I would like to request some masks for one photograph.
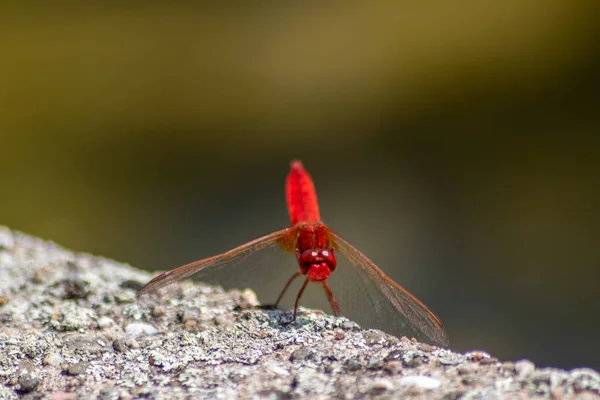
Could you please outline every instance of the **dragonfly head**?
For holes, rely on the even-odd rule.
[[[299,272],[308,277],[312,282],[320,282],[325,281],[336,268],[336,260],[332,249],[308,249],[301,253],[297,249],[297,254],[299,266]]]

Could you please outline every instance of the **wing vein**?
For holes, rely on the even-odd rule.
[[[448,339],[441,322],[437,316],[431,311],[419,300],[398,284],[391,279],[368,258],[339,235],[332,232],[332,236],[337,246],[354,267],[356,271],[367,275],[374,283],[373,287],[377,289],[383,296],[382,297],[386,301],[418,332],[420,332],[431,341],[444,345],[448,345]],[[388,316],[382,316],[381,320],[392,318],[395,316],[390,315]],[[378,304],[373,304],[375,311],[379,311]],[[368,296],[373,300],[371,294],[367,291]],[[368,278],[363,277],[363,283]]]
[[[138,292],[137,297],[142,298],[151,293],[156,291],[177,281],[188,277],[208,268],[214,267],[219,268],[233,261],[245,257],[252,253],[263,249],[279,242],[284,238],[293,233],[293,228],[286,228],[268,234],[232,249],[222,254],[193,262],[162,273],[154,278],[149,282]]]

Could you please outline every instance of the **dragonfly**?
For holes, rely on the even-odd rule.
[[[172,283],[199,273],[205,277],[216,271],[227,270],[256,254],[264,253],[269,249],[282,249],[286,253],[295,254],[297,269],[288,279],[272,307],[277,307],[294,281],[304,278],[296,295],[293,310],[293,321],[296,317],[300,300],[309,284],[319,284],[323,289],[334,316],[345,316],[368,328],[376,328],[394,335],[412,337],[420,341],[445,346],[449,341],[441,321],[427,306],[389,277],[366,256],[322,222],[314,182],[300,160],[291,161],[285,185],[285,193],[291,226],[265,235],[221,254],[190,263],[162,273],[151,280],[138,292],[138,298],[142,298]],[[232,275],[237,277],[244,276],[265,279],[275,275],[273,271],[284,272],[288,270],[263,263],[268,269],[267,273],[246,269],[238,270]]]

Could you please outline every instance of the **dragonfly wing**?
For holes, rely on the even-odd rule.
[[[220,285],[226,288],[237,288],[241,289],[248,288],[255,289],[254,285],[259,281],[269,281],[274,275],[291,276],[295,271],[295,259],[287,254],[284,261],[281,257],[276,261],[271,258],[278,253],[286,253],[275,250],[282,249],[290,251],[289,244],[295,234],[295,230],[291,228],[286,228],[268,234],[230,250],[222,254],[190,263],[162,273],[151,280],[138,293],[138,298],[143,299],[151,293],[180,280],[197,274],[197,278],[206,282]]]
[[[420,341],[441,345],[448,345],[448,339],[441,322],[424,304],[390,278],[362,253],[340,236],[332,232],[332,236],[337,250],[338,266],[328,281],[340,306],[342,314],[354,320],[366,328],[377,328],[394,335],[401,336],[413,337]],[[344,256],[351,265],[344,265],[340,255]]]

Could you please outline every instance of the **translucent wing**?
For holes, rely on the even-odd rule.
[[[331,236],[337,249],[338,267],[327,281],[332,289],[341,309],[342,314],[355,321],[367,328],[377,328],[394,335],[401,336],[413,337],[420,341],[443,345],[448,345],[448,338],[439,319],[419,300],[391,279],[363,254],[340,236],[332,232]],[[352,265],[340,265],[340,255],[344,255]]]
[[[199,278],[211,283],[224,285],[228,288],[238,288],[242,289],[248,287],[254,289],[253,285],[258,281],[270,280],[274,275],[289,276],[296,270],[292,268],[285,268],[280,262],[257,262],[251,263],[239,262],[254,254],[264,254],[269,252],[264,250],[281,248],[290,251],[290,243],[293,243],[295,232],[294,228],[286,228],[265,235],[221,254],[187,264],[165,272],[157,276],[149,282],[136,294],[141,300],[145,296],[177,281],[198,274]],[[287,254],[288,266],[295,266],[295,259]],[[252,265],[264,270],[255,270]]]

